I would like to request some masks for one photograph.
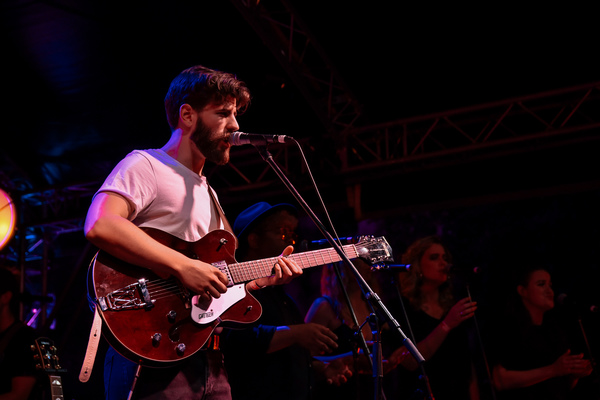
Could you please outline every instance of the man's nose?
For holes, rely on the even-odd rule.
[[[229,129],[233,132],[238,131],[239,129],[239,125],[235,116],[231,116],[228,122],[228,129]]]

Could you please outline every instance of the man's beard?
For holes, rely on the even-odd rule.
[[[221,142],[225,137],[221,136],[216,139],[214,137],[218,136],[212,131],[200,120],[198,120],[196,128],[191,136],[191,140],[195,143],[197,147],[207,160],[219,165],[226,165],[229,161],[229,150],[220,150]]]

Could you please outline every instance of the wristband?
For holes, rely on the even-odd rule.
[[[261,286],[255,281],[257,280],[253,280],[250,284],[253,290],[259,290],[264,288],[266,286]]]

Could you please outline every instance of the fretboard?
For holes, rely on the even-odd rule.
[[[54,375],[49,375],[50,382],[51,386],[51,400],[62,400],[64,399],[63,395],[63,391],[62,380],[60,376]]]
[[[227,265],[234,283],[237,284],[272,275],[272,271],[276,262],[278,257],[263,259],[231,264]],[[303,269],[327,264],[339,261],[341,261],[340,255],[332,248],[318,250],[291,254],[288,258],[294,261]],[[342,247],[344,252],[349,259],[357,258],[358,254],[355,245],[346,245]]]

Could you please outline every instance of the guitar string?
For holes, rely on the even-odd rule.
[[[233,264],[229,264],[230,273],[235,282],[243,282],[262,277],[269,276],[272,269],[279,257],[273,257],[267,259],[257,260]],[[341,257],[332,249],[323,249],[309,252],[297,253],[288,256],[295,261],[300,263],[303,269],[319,265],[323,265],[341,260]],[[185,296],[187,295],[173,277],[168,279],[157,279],[146,281],[146,288],[153,299],[158,300],[173,296]],[[355,245],[347,245],[343,247],[344,252],[351,258],[355,258],[358,256]]]
[[[173,277],[168,279],[158,279],[147,282],[147,286],[148,292],[153,300],[159,300],[170,297],[175,296],[185,296],[185,293],[180,286]]]
[[[269,276],[272,269],[278,258],[274,257],[266,259],[249,261],[235,264],[229,264],[230,273],[234,282],[243,282],[258,278]],[[288,257],[301,264],[310,264],[302,268],[304,269],[310,267],[326,264],[342,260],[336,252],[331,249],[322,249],[314,251],[293,254]],[[357,258],[357,253],[355,245],[347,245],[343,247],[344,252],[351,258]]]

